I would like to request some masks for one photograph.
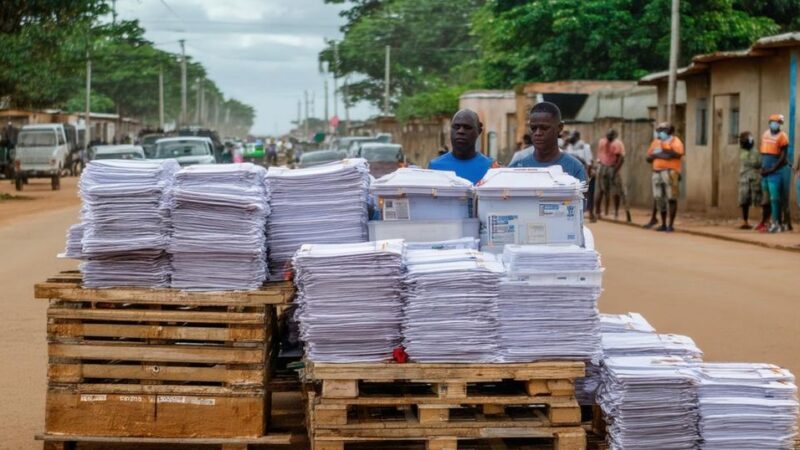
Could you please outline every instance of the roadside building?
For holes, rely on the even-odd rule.
[[[766,128],[768,115],[775,113],[784,114],[787,119],[783,129],[789,133],[790,71],[793,55],[797,55],[800,48],[800,33],[788,33],[762,38],[747,50],[719,52],[694,56],[690,65],[679,70],[677,77],[685,83],[685,98],[679,98],[674,123],[686,145],[684,161],[682,202],[686,209],[722,216],[738,216],[739,145],[738,136],[741,131],[751,131],[757,138]],[[667,110],[667,71],[648,75],[640,80],[638,84],[655,86],[658,91],[658,120],[665,120]],[[796,133],[790,139],[793,148],[797,148],[799,140]],[[791,202],[795,218],[797,207],[794,198]]]
[[[459,99],[459,109],[471,109],[478,114],[483,124],[483,131],[477,143],[478,151],[504,164],[508,162],[516,149],[516,143],[522,141],[517,138],[516,105],[515,91],[511,90],[476,90],[464,92]]]

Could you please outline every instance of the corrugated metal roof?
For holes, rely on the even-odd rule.
[[[657,106],[657,88],[650,86],[637,86],[630,88],[599,91],[588,96],[583,106],[574,119],[575,122],[589,123],[601,118],[621,118],[625,120],[640,120],[649,118],[649,108]]]
[[[473,90],[471,91],[467,91],[461,94],[459,98],[462,99],[515,99],[515,92],[512,90]]]

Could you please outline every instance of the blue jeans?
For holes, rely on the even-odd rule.
[[[782,212],[788,204],[786,200],[790,189],[791,179],[791,172],[789,166],[785,166],[774,173],[764,177],[769,193],[772,220],[776,223],[783,223],[783,218]]]

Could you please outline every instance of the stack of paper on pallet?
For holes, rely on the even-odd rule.
[[[173,268],[172,287],[183,289],[255,289],[261,286],[266,277],[266,245],[265,226],[268,213],[268,194],[265,183],[266,169],[249,163],[239,164],[189,166],[179,171],[175,177],[172,210],[173,235],[170,247]]]
[[[366,159],[349,159],[328,164],[308,168],[291,170],[283,167],[271,167],[266,175],[271,197],[270,201],[271,213],[267,222],[267,235],[269,251],[269,270],[271,278],[282,278],[294,253],[304,244],[328,244],[362,242],[367,241],[368,193],[370,179]]]
[[[470,250],[419,250],[408,252],[405,300],[403,319],[403,341],[406,351],[411,359],[418,362],[491,362],[497,360],[497,310],[496,304],[500,278],[503,273],[503,265],[492,256]]]
[[[498,305],[499,347],[503,360],[511,362],[524,362],[548,359],[599,360],[600,352],[599,313],[596,305],[601,292],[601,282],[600,257],[595,251],[574,246],[532,246],[510,245],[505,247],[503,257],[508,272],[502,281]]]
[[[71,225],[66,234],[66,242],[65,251],[57,256],[60,258],[82,259],[83,256],[82,251],[82,243],[81,243],[84,231],[83,223],[81,223]]]
[[[655,333],[655,328],[652,327],[642,315],[638,313],[629,313],[625,314],[600,314],[600,329],[601,335],[612,333]],[[601,374],[600,363],[589,361],[586,364],[586,376],[576,380],[576,397],[580,405],[591,405],[595,403],[595,395],[601,381]]]
[[[134,286],[139,287],[168,287],[170,280],[170,265],[167,250],[169,243],[170,222],[169,217],[169,193],[174,173],[180,168],[175,160],[152,161],[105,160],[91,162],[83,173],[79,185],[80,195],[83,201],[82,220],[84,229],[82,241],[82,254],[84,261],[81,265],[84,287]]]
[[[797,432],[798,409],[797,392],[794,376],[787,370],[768,364],[724,363],[703,363],[696,368],[699,376],[698,396],[700,420],[699,425],[702,442],[700,448],[710,450],[726,450],[734,448],[763,449],[794,449]]]
[[[697,422],[696,375],[688,362],[681,358],[671,357],[639,356],[639,357],[605,358],[603,368],[603,381],[598,394],[598,402],[603,411],[606,420],[609,445],[615,449],[657,449],[661,450],[696,449],[699,441]]]
[[[305,342],[306,357],[315,362],[377,362],[389,360],[401,341],[403,258],[403,242],[399,240],[348,244],[304,244],[294,257],[295,279],[298,289],[297,302],[300,306],[296,314],[300,324],[301,339]]]
[[[604,333],[601,338],[604,358],[627,356],[675,356],[690,360],[701,361],[703,353],[690,337],[681,335],[646,333]]]

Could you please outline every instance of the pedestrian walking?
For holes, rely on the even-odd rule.
[[[480,181],[490,168],[497,167],[497,163],[492,159],[478,152],[476,148],[476,142],[482,131],[482,124],[477,113],[468,109],[462,109],[455,114],[451,122],[451,128],[450,132],[452,151],[436,158],[429,163],[429,169],[455,172],[458,176],[466,179],[475,184]]]
[[[590,222],[596,222],[594,211],[595,180],[594,167],[594,157],[590,145],[581,139],[580,131],[574,130],[570,134],[567,140],[567,144],[565,152],[579,160],[584,166],[588,178],[587,185],[586,209],[589,213],[590,218]]]
[[[653,196],[657,204],[661,218],[661,225],[656,231],[670,232],[674,231],[674,222],[677,212],[677,202],[680,194],[681,160],[685,153],[684,143],[674,134],[674,128],[668,121],[658,124],[656,131],[657,135],[649,147],[647,161],[652,163],[652,182]]]
[[[625,190],[621,175],[621,170],[625,160],[625,150],[624,143],[618,137],[616,129],[609,129],[604,137],[598,143],[598,169],[596,195],[596,215],[601,217],[601,209],[604,205],[604,214],[608,216],[610,199],[614,199],[614,219],[618,220],[620,203],[622,203],[626,213],[626,221],[631,222],[632,220]]]
[[[533,143],[535,149],[531,154],[524,157],[511,164],[510,167],[540,167],[561,166],[566,173],[582,181],[587,182],[587,175],[583,165],[578,159],[562,151],[559,147],[559,138],[563,129],[563,123],[560,109],[553,103],[544,101],[536,104],[530,111],[528,117],[528,123]]]
[[[771,114],[769,118],[769,128],[763,133],[759,150],[762,157],[761,174],[769,191],[771,222],[768,229],[770,233],[789,230],[783,212],[788,203],[786,199],[790,182],[791,173],[787,163],[789,140],[787,134],[781,130],[781,126],[784,122],[784,116],[780,114]]]
[[[740,168],[738,198],[739,204],[742,211],[742,223],[739,228],[742,229],[751,229],[749,222],[749,214],[750,206],[762,206],[762,220],[760,226],[764,227],[769,216],[768,210],[768,206],[763,205],[760,173],[761,167],[761,158],[759,153],[754,150],[754,139],[752,133],[745,131],[739,135],[740,150],[739,152]]]

